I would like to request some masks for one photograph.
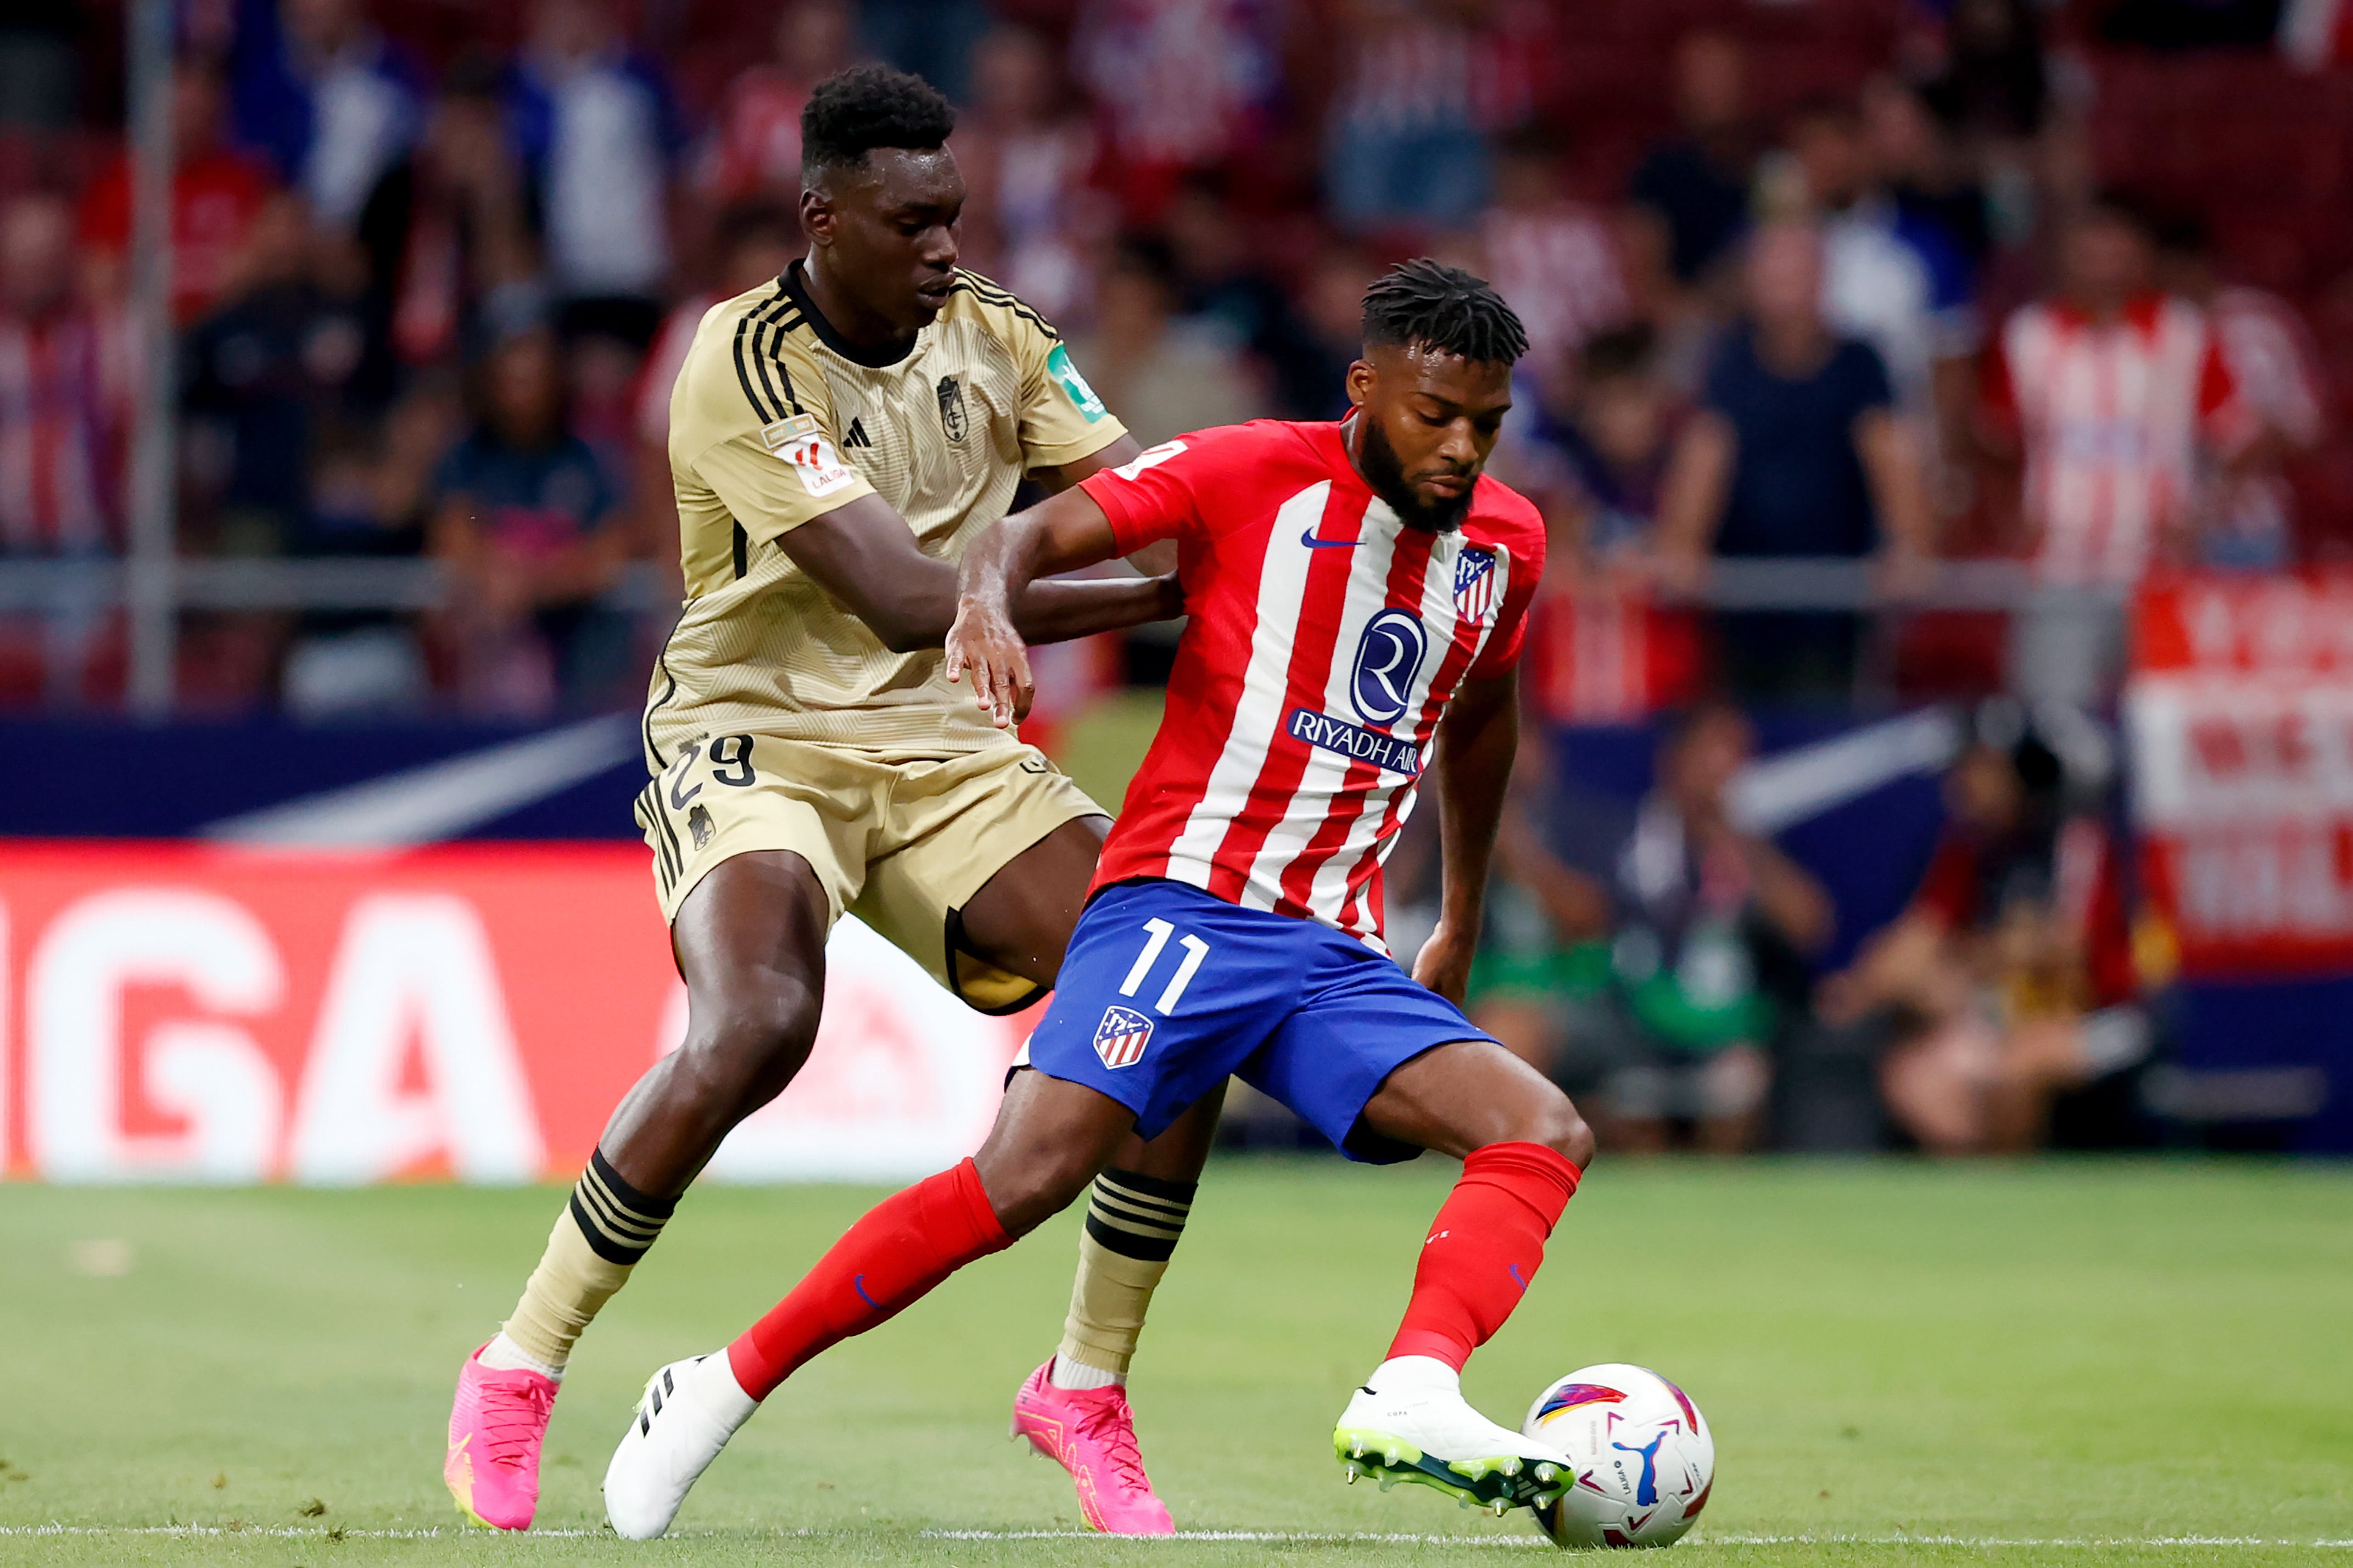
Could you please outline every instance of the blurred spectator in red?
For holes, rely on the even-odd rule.
[[[321,286],[318,245],[303,201],[290,194],[273,198],[256,220],[235,281],[221,308],[187,333],[183,353],[188,459],[217,512],[206,542],[225,554],[276,554],[294,544],[309,508],[309,468],[314,435],[322,422],[353,406],[369,346],[359,300]]]
[[[510,153],[503,133],[498,68],[481,56],[462,58],[446,74],[420,149],[388,182],[363,225],[380,289],[392,299],[391,333],[399,358],[413,366],[450,362],[484,331],[484,317],[522,319],[539,308],[538,250],[530,230],[522,171]]]
[[[16,197],[0,210],[0,558],[92,557],[111,553],[118,540],[129,383],[122,338],[75,296],[74,214],[64,199],[37,193]],[[34,697],[69,707],[90,699],[88,678],[96,642],[111,621],[103,605],[61,591],[41,615],[0,617],[0,695]]]
[[[1282,87],[1280,55],[1284,0],[1082,0],[1072,42],[1071,68],[1095,102],[1107,128],[1109,172],[1129,222],[1148,226],[1157,220],[1186,172],[1221,165],[1265,135]]]
[[[1686,284],[1698,281],[1728,250],[1748,222],[1750,186],[1758,150],[1757,135],[1748,110],[1746,51],[1736,38],[1717,31],[1690,33],[1677,44],[1672,70],[1672,96],[1680,132],[1651,149],[1632,177],[1629,194],[1634,202],[1657,212],[1668,226],[1673,274]]]
[[[1877,552],[1891,577],[1915,577],[1933,539],[1933,524],[1914,440],[1894,415],[1892,389],[1879,354],[1866,343],[1835,334],[1822,317],[1823,254],[1820,235],[1811,225],[1783,221],[1761,226],[1749,239],[1745,268],[1746,318],[1726,334],[1709,374],[1701,409],[1685,429],[1672,458],[1660,500],[1659,566],[1670,585],[1685,589],[1704,580],[1708,558],[1863,557]],[[1716,616],[1725,679],[1734,692],[1757,700],[1844,700],[1852,697],[1859,656],[1860,621],[1848,613],[1741,611]]]
[[[2041,579],[2061,589],[2105,590],[2048,599],[2013,614],[2010,684],[2031,701],[2092,708],[2112,696],[2123,657],[2126,594],[2156,560],[2187,560],[2193,539],[2202,463],[2234,465],[2258,437],[2257,417],[2240,395],[2221,346],[2197,306],[2155,290],[2147,222],[2134,203],[2109,194],[2076,216],[2060,235],[2058,292],[2011,315],[1985,368],[1985,433],[1997,450],[2023,458],[2022,509]]]
[[[522,718],[613,700],[633,670],[627,622],[597,604],[627,547],[627,530],[617,525],[617,493],[605,467],[568,425],[563,354],[554,336],[543,327],[512,331],[491,350],[474,372],[475,426],[443,460],[435,479],[430,549],[452,572],[456,585],[441,627],[455,662],[458,701],[470,714]]]
[[[1425,229],[1462,225],[1487,201],[1492,174],[1488,149],[1474,115],[1476,37],[1458,12],[1409,0],[1346,0],[1336,16],[1342,74],[1324,127],[1324,173],[1326,211],[1342,226],[1361,233],[1387,228]]]
[[[1176,277],[1166,244],[1155,238],[1130,236],[1116,246],[1096,290],[1097,305],[1092,332],[1071,346],[1072,358],[1084,365],[1100,395],[1143,444],[1150,446],[1195,430],[1239,423],[1261,414],[1261,399],[1224,335],[1176,318]]]
[[[283,180],[304,195],[317,221],[332,231],[352,229],[378,184],[404,158],[423,129],[423,78],[416,64],[393,47],[368,18],[362,0],[240,0],[231,64],[233,119],[239,142],[269,155]]]
[[[1095,132],[1063,79],[1055,52],[1044,37],[1026,28],[1000,26],[982,38],[974,55],[972,109],[960,116],[955,135],[958,163],[972,194],[965,211],[965,266],[994,278],[1052,319],[1076,318],[1087,306],[1084,243],[1104,216],[1090,210],[1107,204],[1087,183],[1097,158]]]
[[[560,324],[567,336],[599,332],[644,349],[658,328],[670,261],[668,180],[681,140],[671,98],[657,64],[628,49],[609,0],[536,0],[529,37],[509,74],[505,96],[508,131],[534,199],[549,283],[560,302]]]
[[[1527,362],[1546,384],[1558,383],[1573,367],[1573,356],[1594,333],[1624,325],[1630,310],[1613,226],[1604,216],[1567,197],[1561,186],[1558,142],[1546,131],[1530,128],[1504,141],[1496,161],[1496,200],[1480,220],[1487,277],[1518,314],[1528,335]]]
[[[1478,1022],[1579,1098],[1609,1147],[1635,1153],[1662,1151],[1683,1128],[1701,1150],[1736,1153],[1753,1142],[1770,1081],[1767,1053],[1783,1009],[1773,982],[1829,940],[1834,913],[1820,886],[1765,837],[1741,829],[1731,814],[1731,784],[1755,753],[1755,733],[1739,710],[1724,704],[1703,704],[1672,723],[1658,747],[1655,786],[1630,811],[1523,777],[1506,827],[1509,876],[1534,895],[1553,933],[1548,961],[1511,976],[1487,965]],[[1599,984],[1575,974],[1574,948],[1606,941],[1606,968]]]
[[[1947,452],[1966,452],[1966,421],[1973,399],[1975,358],[1982,339],[1971,264],[1938,225],[1907,216],[1877,177],[1860,113],[1847,101],[1825,99],[1801,110],[1789,130],[1794,165],[1822,232],[1824,260],[1823,315],[1833,331],[1870,343],[1887,368],[1899,415],[1911,426],[1919,451],[1932,462]]]
[[[2324,383],[2312,334],[2295,307],[2275,294],[2245,285],[2223,285],[2215,275],[2211,235],[2201,220],[2179,216],[2158,226],[2158,282],[2169,293],[2202,308],[2247,411],[2259,423],[2260,434],[2235,468],[2211,474],[2213,492],[2204,502],[2196,555],[2203,565],[2273,571],[2291,565],[2295,556],[2295,497],[2282,466],[2316,447],[2327,435]]]
[[[225,144],[222,85],[215,67],[191,58],[176,65],[171,84],[174,167],[172,194],[172,302],[176,320],[186,325],[216,305],[245,247],[249,229],[275,186],[264,164]],[[130,160],[126,152],[99,175],[84,199],[80,231],[94,295],[100,300],[119,300],[126,284],[132,223]]]
[[[676,573],[681,558],[669,450],[670,405],[676,380],[703,316],[713,304],[778,279],[789,262],[804,249],[804,238],[796,210],[776,201],[743,204],[720,215],[714,288],[692,293],[673,308],[642,368],[635,404],[634,511],[640,534],[635,552]]]
[[[2097,818],[2065,810],[2063,768],[2049,747],[2031,735],[1980,735],[1952,768],[1945,787],[1950,823],[1908,911],[1866,944],[1851,970],[1822,982],[1817,1008],[1833,1027],[1870,1024],[1894,1037],[1878,1068],[1888,1113],[1926,1152],[1942,1154],[2022,1152],[2041,1142],[2054,1098],[2143,1060],[2151,1047],[2150,1024],[2142,1008],[2116,847]]]
[[[782,10],[775,26],[772,58],[745,68],[729,85],[696,157],[696,183],[705,198],[720,205],[764,199],[797,205],[801,188],[800,114],[815,84],[852,62],[851,45],[854,17],[845,0],[797,0]]]

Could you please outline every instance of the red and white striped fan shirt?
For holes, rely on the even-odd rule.
[[[1176,539],[1189,619],[1176,654],[1162,725],[1101,856],[1095,886],[1150,876],[1187,883],[1240,905],[1324,922],[1383,952],[1381,868],[1408,817],[1440,715],[1465,677],[1500,676],[1519,660],[1527,606],[1542,569],[1546,536],[1535,506],[1496,480],[1482,477],[1461,528],[1445,535],[1408,528],[1355,472],[1337,424],[1261,421],[1188,435],[1085,480],[1125,554],[1158,540]]]
[[[2036,531],[2038,564],[2046,581],[2067,584],[2132,584],[2142,576],[2164,531],[2186,528],[2197,496],[2198,455],[2201,441],[2228,451],[2252,437],[2251,419],[2204,314],[2186,300],[2153,294],[2136,300],[2116,321],[2103,322],[2061,301],[2025,306],[2008,321],[1986,370],[1989,414],[2017,426],[2025,449],[2024,500],[2027,521]]]

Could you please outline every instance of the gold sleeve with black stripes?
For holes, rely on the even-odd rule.
[[[798,323],[788,300],[731,301],[734,321],[709,321],[673,395],[673,470],[680,486],[682,516],[690,484],[706,486],[750,543],[764,543],[872,490],[842,459],[826,380],[791,329]]]

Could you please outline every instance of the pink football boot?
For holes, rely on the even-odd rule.
[[[1174,1525],[1168,1510],[1153,1492],[1137,1447],[1131,1410],[1123,1387],[1115,1384],[1092,1390],[1065,1390],[1050,1384],[1051,1359],[1030,1375],[1017,1394],[1010,1436],[1028,1438],[1034,1451],[1057,1461],[1071,1475],[1086,1523],[1106,1533],[1140,1536],[1173,1534]]]
[[[538,1499],[541,1449],[558,1384],[547,1376],[526,1370],[500,1370],[482,1365],[479,1348],[461,1369],[449,1424],[444,1478],[461,1513],[480,1526],[521,1531],[531,1525]]]

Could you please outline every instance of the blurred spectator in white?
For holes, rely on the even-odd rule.
[[[754,202],[730,208],[719,216],[715,286],[689,295],[672,309],[641,370],[635,400],[634,515],[639,534],[633,552],[675,574],[680,565],[680,543],[668,445],[671,394],[702,318],[712,305],[776,279],[805,246],[797,211],[780,202]]]
[[[1098,155],[1094,129],[1061,77],[1060,62],[1046,38],[1026,28],[1000,26],[982,38],[974,54],[972,107],[959,118],[955,139],[958,162],[971,193],[964,222],[965,266],[997,279],[1053,320],[1076,319],[1087,307],[1084,241],[1103,218],[1091,208],[1106,204],[1087,184]]]
[[[400,359],[412,366],[448,363],[482,334],[485,317],[522,319],[537,311],[541,296],[538,249],[530,230],[522,173],[504,140],[498,68],[480,56],[459,60],[445,77],[418,152],[385,183],[383,199],[372,204],[364,227],[381,289],[391,297],[391,336]]]
[[[174,163],[171,225],[173,241],[172,299],[175,318],[185,326],[216,305],[245,248],[249,230],[276,185],[264,163],[226,144],[222,87],[217,69],[204,61],[184,60],[174,68],[172,109]],[[128,280],[128,254],[132,230],[130,161],[125,152],[100,174],[84,196],[80,233],[93,293],[99,300],[119,300]]]
[[[1395,227],[1423,229],[1461,225],[1472,218],[1487,201],[1492,174],[1489,152],[1474,114],[1475,36],[1460,13],[1412,0],[1348,0],[1337,15],[1342,76],[1324,126],[1324,170],[1326,210],[1340,226],[1360,233]]]
[[[1524,772],[1504,833],[1510,877],[1531,893],[1549,929],[1547,963],[1487,964],[1476,1016],[1482,1027],[1577,1095],[1609,1148],[1630,1152],[1659,1152],[1683,1129],[1700,1150],[1736,1153],[1753,1142],[1771,1081],[1767,1053],[1784,1009],[1774,983],[1829,941],[1834,915],[1821,887],[1767,839],[1738,827],[1729,807],[1730,784],[1755,752],[1755,732],[1736,708],[1704,703],[1672,723],[1658,747],[1655,785],[1631,811],[1556,787],[1541,778],[1542,763]],[[1607,963],[1599,975],[1577,973],[1577,945],[1607,942]]]
[[[1672,68],[1672,95],[1679,133],[1650,150],[1632,177],[1629,192],[1633,202],[1656,211],[1668,225],[1673,274],[1685,284],[1697,282],[1720,260],[1747,225],[1750,185],[1758,151],[1757,134],[1748,108],[1746,51],[1738,40],[1725,33],[1701,30],[1678,41]]]
[[[2278,570],[2293,564],[2295,556],[2295,497],[2282,467],[2317,447],[2327,433],[2324,383],[2312,334],[2295,307],[2274,293],[2249,286],[2222,284],[2215,274],[2211,236],[2202,220],[2181,216],[2158,225],[2158,282],[2169,293],[2202,308],[2247,411],[2259,423],[2259,435],[2232,469],[2211,473],[2213,492],[2203,504],[2196,556],[2205,565],[2248,570]]]
[[[1110,173],[1127,222],[1148,225],[1156,222],[1187,171],[1219,166],[1266,134],[1282,86],[1280,54],[1284,0],[1082,0],[1072,41],[1071,66],[1107,126]]]
[[[1835,334],[1822,316],[1823,247],[1819,231],[1810,224],[1782,221],[1762,226],[1749,239],[1745,267],[1746,319],[1726,333],[1709,374],[1701,407],[1678,442],[1662,488],[1659,531],[1660,566],[1671,586],[1688,587],[1704,579],[1707,558],[1864,557],[1878,553],[1884,574],[1903,582],[1916,576],[1934,535],[1915,443],[1894,414],[1887,371],[1869,343]],[[1861,626],[1852,614],[1741,611],[1716,616],[1726,679],[1734,691],[1760,700],[1846,700],[1853,693]]]
[[[220,308],[188,332],[182,353],[188,463],[218,513],[195,541],[227,554],[276,554],[293,544],[309,506],[308,471],[314,436],[321,423],[351,407],[369,344],[358,301],[320,286],[318,245],[302,199],[285,193],[272,200],[256,221],[232,290]]]
[[[332,230],[353,228],[378,184],[401,161],[422,131],[423,79],[416,65],[395,48],[369,19],[361,0],[241,0],[231,64],[233,120],[240,142],[268,153],[287,183],[304,195],[317,221]]]
[[[1865,945],[1852,968],[1821,983],[1817,1008],[1832,1027],[1872,1027],[1891,1037],[1879,1062],[1880,1087],[1890,1116],[1921,1148],[1936,1154],[2025,1152],[2041,1142],[2054,1099],[2141,1061],[2150,1050],[2151,1026],[2142,1006],[2117,847],[2096,817],[2065,812],[2063,770],[2052,751],[2011,722],[2014,738],[1980,735],[1956,763],[1945,784],[1949,824],[1908,910]]]
[[[62,197],[36,194],[17,196],[0,210],[0,558],[87,558],[109,554],[118,542],[129,388],[122,335],[77,298],[73,213]],[[101,604],[61,590],[45,614],[0,617],[0,696],[41,698],[59,706],[90,700],[88,679],[94,645],[110,620]]]
[[[1605,216],[1567,196],[1561,186],[1558,143],[1548,132],[1529,128],[1504,140],[1496,159],[1495,204],[1481,217],[1480,231],[1488,278],[1521,319],[1529,341],[1528,362],[1548,384],[1570,370],[1574,357],[1592,334],[1624,325],[1630,310],[1613,226]]]
[[[1984,434],[1998,452],[2023,458],[2022,508],[2039,576],[2048,586],[2076,591],[2013,614],[2010,685],[2031,703],[2094,707],[2110,698],[2124,658],[2125,596],[2156,561],[2186,561],[2193,542],[2202,465],[2235,468],[2259,437],[2258,417],[2241,395],[2219,342],[2197,306],[2155,290],[2147,222],[2135,203],[2110,193],[2073,217],[2059,237],[2059,287],[2052,298],[2027,305],[2009,319],[1985,366]]]
[[[1899,414],[1910,423],[1925,457],[1966,450],[1966,421],[1973,394],[1975,357],[1982,336],[1968,260],[1938,226],[1909,217],[1876,177],[1861,118],[1844,100],[1822,100],[1800,112],[1790,130],[1795,174],[1821,228],[1824,259],[1823,313],[1831,331],[1871,343],[1888,370]]]
[[[618,496],[605,466],[568,425],[563,355],[554,335],[542,327],[510,332],[474,370],[474,427],[443,460],[435,479],[430,547],[455,576],[452,602],[441,626],[456,668],[457,702],[469,714],[527,719],[614,699],[633,669],[627,621],[595,602],[610,583],[627,547],[627,530],[618,525]]]
[[[536,201],[549,283],[561,301],[565,335],[596,331],[644,349],[659,323],[659,300],[670,264],[668,179],[679,142],[672,100],[656,65],[627,48],[609,0],[537,0],[530,34],[507,82],[507,127]]]
[[[1909,223],[1934,226],[1973,271],[1980,273],[1996,243],[1988,197],[1965,153],[1917,85],[1883,73],[1867,80],[1859,98],[1863,134],[1874,180],[1893,200],[1899,214]]]
[[[1176,317],[1176,278],[1166,244],[1155,238],[1131,236],[1117,244],[1096,289],[1097,307],[1092,332],[1071,345],[1071,353],[1104,401],[1144,445],[1150,446],[1195,430],[1242,422],[1261,413],[1261,399],[1229,341]]]
[[[801,187],[800,114],[815,84],[851,63],[851,41],[855,17],[845,0],[797,0],[782,10],[775,26],[772,58],[747,67],[730,82],[695,159],[695,183],[705,198],[719,205],[765,199],[797,204]]]

